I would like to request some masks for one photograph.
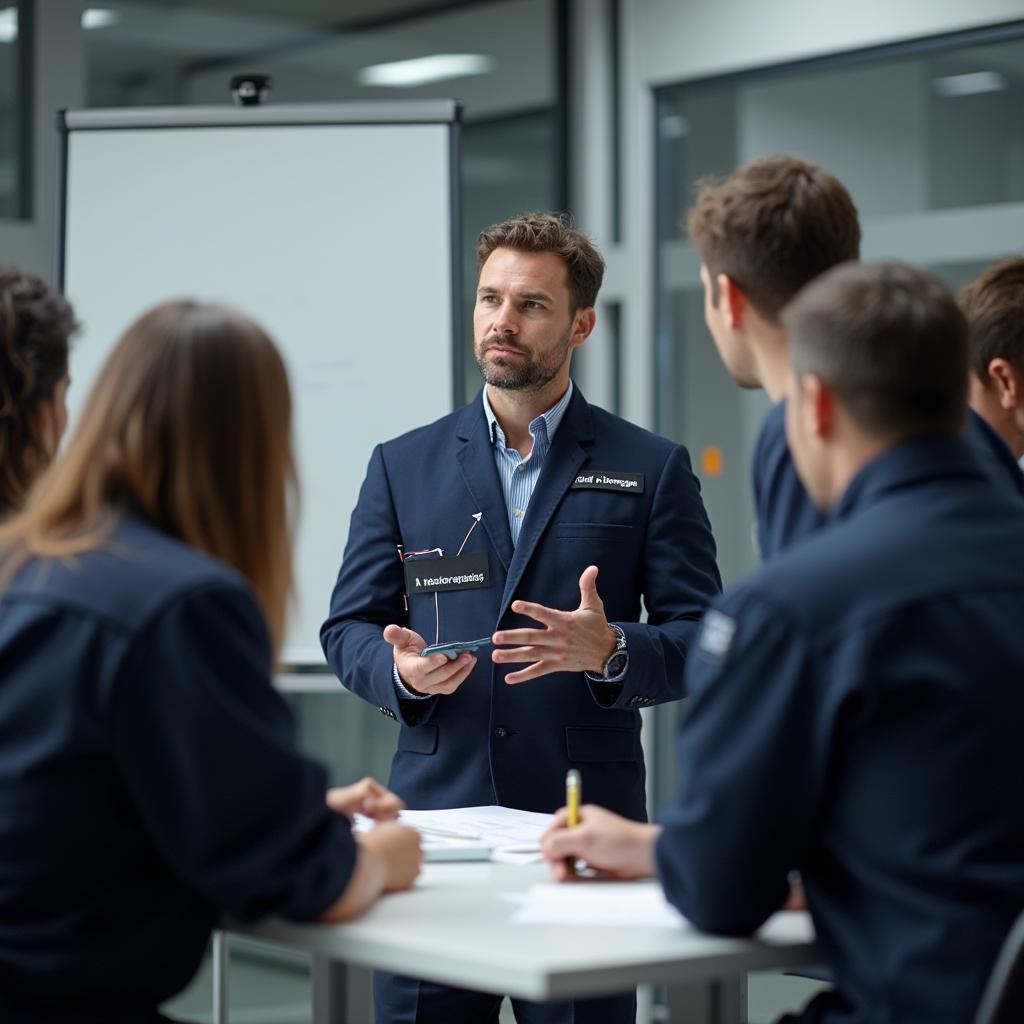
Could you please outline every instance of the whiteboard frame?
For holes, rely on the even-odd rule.
[[[58,161],[54,262],[54,281],[63,294],[66,282],[67,222],[70,133],[106,130],[214,128],[261,126],[310,126],[442,124],[449,128],[450,232],[451,329],[450,391],[453,411],[465,403],[464,339],[460,157],[461,145],[462,103],[457,100],[412,100],[404,101],[374,101],[322,104],[292,104],[251,106],[202,106],[60,110],[57,115]],[[285,661],[278,670],[320,675],[334,672],[323,662]]]

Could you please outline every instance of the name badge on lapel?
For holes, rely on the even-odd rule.
[[[644,473],[621,472],[602,470],[591,470],[577,475],[570,489],[580,489],[603,490],[639,494],[644,494]]]
[[[403,564],[407,592],[409,596],[431,593],[472,589],[491,586],[488,552],[482,551],[462,555],[436,558],[407,558]]]

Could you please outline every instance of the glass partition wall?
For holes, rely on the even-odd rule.
[[[0,6],[0,220],[21,220],[31,216],[30,185],[31,140],[29,130],[32,112],[27,99],[32,94],[30,68],[32,11],[30,5],[23,0]]]
[[[1024,29],[1024,23],[994,29],[663,88],[657,92],[657,254],[655,397],[657,429],[690,447],[717,538],[722,575],[727,585],[757,564],[750,476],[751,451],[769,401],[761,391],[739,390],[722,368],[704,322],[699,261],[682,224],[701,176],[726,174],[738,164],[765,153],[794,153],[821,164],[847,185],[862,217],[864,259],[900,259],[931,267],[957,289],[997,257],[1024,251]],[[653,773],[656,800],[667,799],[674,788],[672,741],[678,709],[670,705],[656,711],[658,762]]]

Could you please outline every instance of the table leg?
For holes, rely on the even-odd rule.
[[[230,958],[229,943],[229,936],[227,932],[217,930],[213,932],[211,954],[212,964],[213,1024],[228,1024],[229,1011],[228,979]]]
[[[668,1024],[745,1024],[747,1018],[746,995],[746,976],[740,976],[700,983],[696,982],[668,986]]]
[[[313,1024],[369,1024],[373,1019],[372,988],[372,971],[367,968],[350,966],[321,955],[314,955],[312,967],[312,988]]]

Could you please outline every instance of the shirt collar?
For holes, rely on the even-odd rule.
[[[531,421],[528,429],[535,442],[542,425],[549,445],[562,420],[572,396],[574,388],[571,378],[567,388],[561,398],[549,409]],[[488,431],[492,444],[501,443],[504,447],[507,441],[489,402],[487,392],[489,387],[485,386],[482,390],[482,398],[485,416],[488,426]]]

